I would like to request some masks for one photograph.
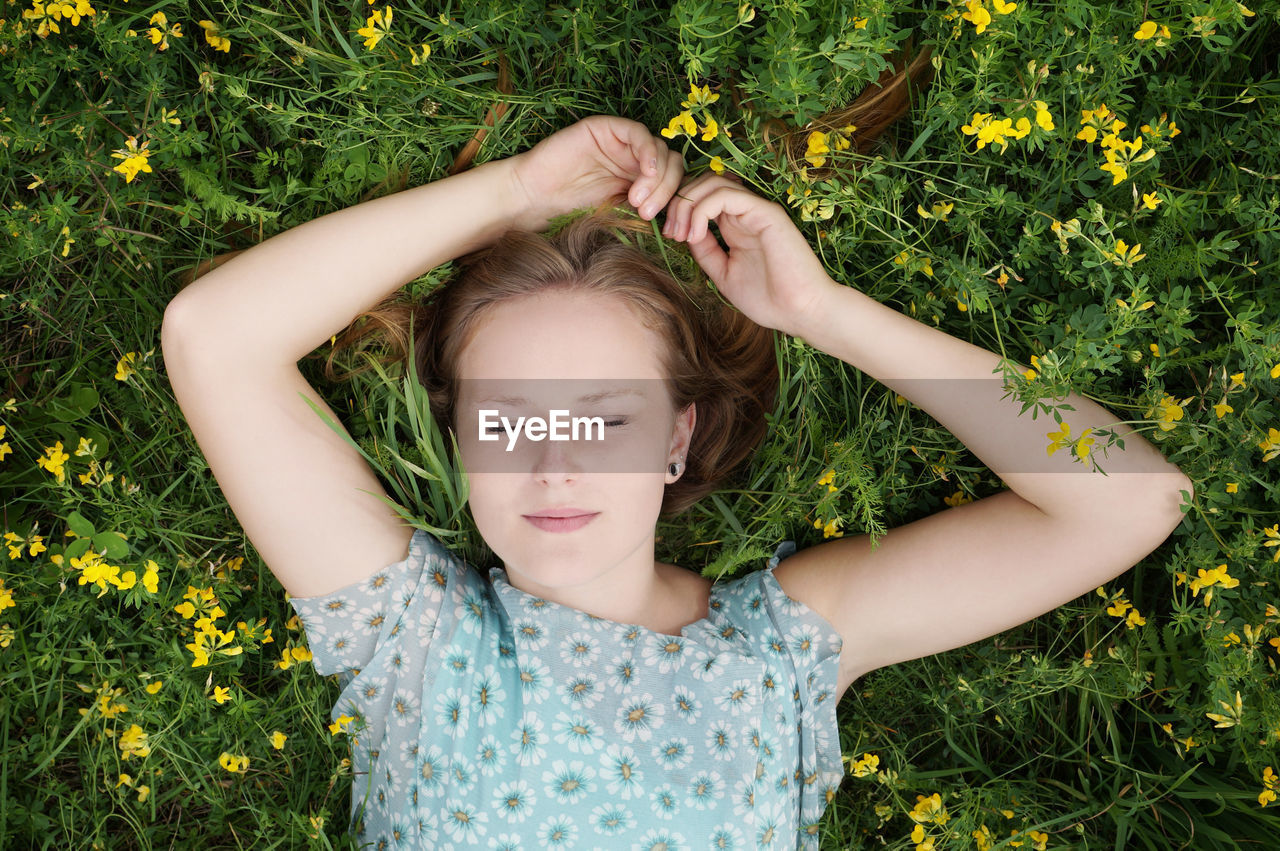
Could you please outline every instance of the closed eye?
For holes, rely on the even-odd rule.
[[[607,427],[618,427],[626,425],[629,421],[625,419],[609,420],[604,421]],[[485,430],[485,434],[497,434],[503,432],[504,430],[502,426],[491,426]]]

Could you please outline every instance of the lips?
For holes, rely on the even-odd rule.
[[[559,533],[570,532],[582,528],[599,516],[599,512],[588,513],[576,508],[564,508],[560,509],[548,509],[541,515],[524,515],[525,519],[531,524],[542,531]],[[547,516],[554,511],[555,516]]]
[[[524,516],[529,517],[560,518],[567,518],[588,515],[596,513],[585,509],[570,507],[559,507],[540,511]]]

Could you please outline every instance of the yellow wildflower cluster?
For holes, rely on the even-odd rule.
[[[1156,405],[1145,412],[1144,416],[1149,419],[1155,416],[1159,428],[1163,431],[1170,431],[1176,427],[1176,422],[1182,419],[1184,415],[1183,407],[1192,400],[1191,396],[1180,401],[1166,394]]]
[[[1046,449],[1047,454],[1051,456],[1059,449],[1071,446],[1073,454],[1082,460],[1089,455],[1091,445],[1096,441],[1093,437],[1089,436],[1092,428],[1086,428],[1079,438],[1073,440],[1070,436],[1071,426],[1069,422],[1061,421],[1059,430],[1046,433],[1046,437],[1050,438],[1051,442]]]
[[[838,529],[843,522],[842,518],[837,517],[825,522],[819,517],[813,521],[814,528],[823,529],[824,538],[834,537],[838,538],[843,536],[843,532]],[[838,492],[838,488],[832,483],[834,478],[835,472],[833,468],[828,468],[817,481],[817,486],[825,485],[830,493]]]
[[[1167,44],[1166,39],[1170,38],[1171,34],[1167,26],[1163,24],[1158,24],[1154,21],[1150,20],[1145,20],[1133,34],[1134,40],[1147,40],[1155,38],[1153,44],[1157,47],[1162,47]]]
[[[151,786],[147,785],[134,786],[134,777],[126,773],[121,773],[115,787],[118,788],[122,785],[127,785],[136,790],[138,794],[137,799],[139,803],[144,803],[149,796]]]
[[[96,12],[87,0],[77,0],[73,3],[56,1],[48,4],[33,0],[33,8],[22,12],[23,19],[29,21],[39,21],[35,32],[41,39],[47,39],[50,33],[61,34],[58,24],[65,16],[73,26],[78,26],[82,17],[96,16]]]
[[[932,204],[931,211],[926,211],[921,204],[917,204],[917,212],[922,218],[929,219],[936,219],[943,222],[947,221],[954,205],[949,202],[943,202],[939,201]]]
[[[95,584],[100,590],[97,596],[100,598],[108,592],[108,583],[123,591],[133,588],[137,583],[137,576],[134,570],[127,570],[121,575],[119,566],[108,564],[96,550],[89,549],[80,558],[70,558],[70,566],[74,569],[81,571],[77,585]],[[154,595],[158,594],[158,565],[152,560],[148,559],[145,563],[142,584],[147,594]],[[62,555],[51,559],[61,565]]]
[[[1263,792],[1259,794],[1258,799],[1259,805],[1264,807],[1277,800],[1277,776],[1271,766],[1267,765],[1264,769],[1262,777]]]
[[[805,155],[805,159],[812,167],[819,168],[826,164],[826,154],[831,153],[830,144],[834,136],[835,151],[842,151],[847,149],[852,145],[849,136],[857,129],[855,125],[849,124],[831,133],[815,130],[810,132],[807,137],[807,149]]]
[[[1257,444],[1258,448],[1262,449],[1264,453],[1262,460],[1265,463],[1280,455],[1280,429],[1273,427],[1269,427],[1267,437],[1262,441]]]
[[[932,266],[932,258],[927,255],[919,253],[913,254],[904,249],[894,259],[895,265],[900,265],[907,266],[909,272],[922,271],[926,276],[933,277],[934,273]]]
[[[1114,265],[1129,268],[1135,263],[1143,259],[1148,255],[1140,252],[1141,242],[1130,247],[1123,240],[1117,239],[1114,246],[1114,251],[1103,251],[1103,256]],[[1152,344],[1154,353],[1158,356],[1158,349]]]
[[[1081,110],[1081,129],[1074,138],[1090,143],[1097,141],[1105,151],[1106,163],[1098,168],[1112,174],[1113,186],[1127,179],[1131,165],[1149,161],[1156,153],[1153,147],[1140,153],[1144,136],[1140,135],[1129,141],[1124,140],[1117,134],[1128,125],[1123,121],[1103,103],[1093,110]],[[1158,139],[1166,137],[1164,125],[1168,113],[1163,113],[1155,129],[1146,124],[1139,128],[1141,132]],[[1172,138],[1181,132],[1176,126],[1176,122],[1169,122],[1168,138]]]
[[[979,829],[970,832],[978,851],[989,851],[995,846],[995,839],[985,824]],[[1047,833],[1031,829],[1027,834],[1031,841],[1030,847],[1036,851],[1045,851],[1049,837]],[[1021,834],[1017,829],[1011,829],[1009,845],[1017,847],[1024,845],[1022,839],[1013,839]],[[1000,812],[1007,818],[1014,818],[1014,812],[1006,809]]]
[[[245,755],[233,755],[225,751],[220,754],[218,760],[219,764],[227,771],[233,773],[245,773],[249,764],[249,758]]]
[[[281,659],[273,664],[278,670],[289,670],[295,663],[311,661],[313,657],[311,651],[305,647],[286,647],[282,649]],[[289,630],[301,631],[301,624],[295,613],[285,625]]]
[[[989,144],[1000,145],[1002,155],[1009,145],[1006,137],[1019,141],[1031,132],[1031,121],[1025,116],[1018,117],[1016,123],[1009,117],[995,119],[993,114],[975,112],[969,123],[961,127],[963,134],[977,137],[977,151]],[[1037,100],[1032,103],[1036,111],[1035,122],[1041,129],[1047,132],[1056,129],[1045,101]]]
[[[670,139],[682,134],[687,135],[691,138],[696,137],[701,132],[701,141],[712,141],[721,133],[730,138],[732,134],[727,127],[722,129],[713,116],[709,115],[706,108],[719,99],[720,94],[711,92],[707,86],[698,87],[691,83],[688,98],[681,102],[682,111],[669,120],[668,126],[659,132],[664,137]],[[696,109],[706,120],[700,131],[693,114]]]
[[[1229,576],[1227,564],[1221,564],[1211,570],[1199,569],[1197,578],[1187,583],[1187,574],[1182,572],[1175,572],[1176,585],[1188,584],[1194,596],[1198,596],[1200,588],[1209,588],[1203,602],[1206,607],[1210,605],[1215,585],[1224,588],[1236,588],[1239,584],[1239,580]]]
[[[966,0],[961,4],[965,10],[961,13],[954,9],[941,17],[945,21],[950,21],[957,17],[974,25],[976,35],[982,35],[987,27],[993,22],[992,12],[1002,15],[1011,14],[1017,7],[1017,3],[1004,2],[1004,0],[992,0],[990,11],[983,0]]]
[[[813,194],[813,182],[808,173],[808,165],[801,167],[800,174],[801,181],[805,186],[803,192],[797,192],[794,184],[788,186],[787,193],[788,205],[793,206],[799,206],[801,211],[801,217],[803,221],[814,221],[830,219],[834,215],[835,208],[833,200],[829,198],[818,199],[809,197]]]
[[[78,708],[78,713],[83,716],[87,716],[92,712],[103,719],[113,719],[129,710],[126,704],[115,701],[123,694],[124,689],[120,687],[113,688],[108,680],[96,689],[77,683],[77,687],[83,692],[97,694],[90,709]],[[150,754],[147,733],[137,724],[133,724],[119,736],[118,743],[122,761],[134,757],[142,758]],[[109,727],[102,731],[109,737],[116,737],[116,729]]]
[[[385,9],[385,19],[383,12],[375,9],[367,19],[365,27],[358,29],[356,33],[365,37],[364,46],[368,49],[373,49],[384,36],[389,34],[393,16],[393,9],[388,5]]]
[[[1126,628],[1132,629],[1138,626],[1146,625],[1146,621],[1134,607],[1126,600],[1121,589],[1110,602],[1106,610],[1109,615],[1126,618]],[[1106,600],[1107,594],[1101,585],[1095,592]]]
[[[917,795],[917,801],[914,807],[907,814],[916,824],[911,833],[911,841],[916,843],[916,851],[934,851],[934,838],[926,835],[925,824],[942,826],[950,820],[950,816],[941,800],[939,792],[929,796]]]
[[[211,651],[230,656],[240,655],[243,651],[242,646],[229,646],[235,637],[234,629],[224,633],[216,626],[216,619],[226,614],[218,602],[211,586],[201,589],[189,585],[184,597],[188,601],[173,607],[184,618],[192,620],[196,631],[192,643],[184,645],[195,655],[191,667],[208,665]]]
[[[144,141],[140,147],[135,136],[129,135],[127,139],[125,148],[113,151],[111,157],[123,160],[112,169],[124,175],[127,183],[131,182],[140,171],[149,173],[153,171],[149,164],[148,159],[152,152],[146,149],[151,140]]]
[[[869,753],[864,753],[862,757],[857,759],[852,759],[845,756],[845,761],[849,768],[851,775],[855,777],[864,777],[879,774],[879,756]]]
[[[82,557],[69,559],[72,568],[81,571],[77,585],[94,584],[100,589],[99,598],[107,593],[110,585],[122,591],[131,589],[138,583],[136,571],[128,570],[121,574],[119,566],[107,564],[98,551],[88,550]],[[30,532],[25,538],[12,532],[6,532],[3,536],[9,549],[8,554],[11,561],[22,557],[22,550],[25,545],[30,556],[35,557],[48,548],[43,544],[44,536]],[[158,593],[158,566],[155,561],[149,559],[145,562],[142,584],[147,593],[154,595]],[[55,564],[61,566],[64,560],[63,554],[55,554],[50,559]],[[60,460],[57,472],[61,475]],[[0,601],[0,611],[5,606]],[[60,452],[60,441],[56,451]],[[63,454],[60,459],[68,457]]]
[[[1264,534],[1270,539],[1263,543],[1263,547],[1275,547],[1273,558],[1273,563],[1280,562],[1280,530],[1280,522],[1271,526],[1263,529]],[[1,602],[0,604],[0,609],[4,608]]]

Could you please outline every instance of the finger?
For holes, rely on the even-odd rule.
[[[651,181],[651,187],[648,191],[642,207],[637,208],[643,218],[652,219],[667,206],[669,200],[677,190],[684,174],[684,161],[681,152],[670,149],[660,141],[655,144],[657,149],[656,158],[659,164],[657,173],[651,178],[646,177],[641,180]]]
[[[709,237],[709,221],[718,219],[721,215],[744,216],[751,212],[754,204],[762,199],[747,190],[726,182],[717,185],[703,197],[692,205],[689,214],[687,240],[691,244]]]
[[[705,172],[681,190],[682,201],[676,212],[675,239],[687,240],[693,236],[691,230],[697,205],[715,191],[732,191],[741,192],[746,191],[740,183],[733,182],[712,172]]]
[[[718,243],[714,237],[707,233],[706,238],[695,241],[691,239],[688,243],[688,249],[691,255],[717,286],[723,289],[723,283],[726,279],[728,262],[728,256]]]

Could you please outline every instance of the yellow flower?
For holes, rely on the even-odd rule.
[[[121,760],[127,760],[134,756],[141,758],[150,754],[150,748],[147,742],[147,735],[138,724],[134,724],[119,736],[119,747],[121,751]]]
[[[219,756],[218,763],[229,772],[236,773],[245,773],[249,764],[249,758],[244,755],[233,755],[225,751]]]
[[[1172,397],[1166,394],[1154,408],[1147,411],[1145,416],[1149,418],[1156,414],[1159,427],[1164,431],[1170,431],[1176,427],[1176,421],[1181,420],[1184,415],[1182,406],[1191,401],[1190,397],[1179,402]]]
[[[966,11],[960,15],[961,19],[971,22],[975,25],[975,31],[979,36],[983,33],[992,20],[990,13],[983,6],[981,0],[968,0],[965,4]]]
[[[1273,563],[1280,561],[1280,534],[1277,530],[1280,526],[1280,522],[1270,527],[1264,528],[1263,532],[1270,539],[1263,543],[1263,547],[1276,547],[1273,558]]]
[[[713,118],[708,118],[703,130],[702,141],[713,141],[719,132],[717,121]]]
[[[828,485],[832,482],[835,472],[833,468],[828,468],[816,483],[820,485]]]
[[[1231,383],[1227,391],[1233,390],[1236,386],[1244,387],[1244,372],[1240,372],[1230,375]]]
[[[1149,39],[1157,33],[1157,26],[1156,22],[1148,20],[1144,22],[1134,34],[1134,38],[1140,40]]]
[[[328,725],[332,736],[343,732],[348,732],[347,727],[356,719],[352,716],[343,714],[336,719],[333,724]]]
[[[277,730],[272,733],[270,740],[273,747],[278,750],[283,749],[287,736],[280,731]]]
[[[209,20],[200,20],[197,24],[204,29],[206,40],[212,47],[225,53],[230,51],[230,40],[219,35],[220,29],[217,24]]]
[[[709,168],[716,174],[723,174],[726,170],[722,159],[718,154],[717,156],[712,157],[709,164]]]
[[[1224,398],[1223,401],[1214,405],[1213,407],[1218,418],[1221,419],[1227,413],[1234,412],[1234,408],[1227,403]]]
[[[950,815],[946,811],[939,793],[935,793],[928,797],[917,795],[917,802],[908,816],[919,825],[928,822],[941,825],[946,823],[950,819]]]
[[[690,83],[690,92],[687,100],[682,101],[681,105],[687,109],[691,109],[698,106],[707,106],[719,99],[719,94],[714,94],[710,92],[708,87],[705,85],[700,88]]]
[[[125,174],[126,183],[130,182],[140,172],[152,173],[152,169],[148,163],[148,157],[152,154],[147,149],[150,139],[144,142],[139,147],[135,136],[128,136],[125,149],[117,149],[110,156],[124,161],[113,167],[113,171]]]
[[[1156,192],[1144,193],[1142,197],[1144,206],[1149,209],[1155,209],[1163,202]]]
[[[813,167],[822,167],[827,159],[823,155],[831,151],[827,143],[827,134],[821,131],[812,131],[807,138],[807,149],[805,158]]]
[[[1205,713],[1207,717],[1216,721],[1215,727],[1220,728],[1234,726],[1240,722],[1242,714],[1242,702],[1240,693],[1237,691],[1234,706],[1224,701],[1218,700],[1219,704],[1224,707],[1226,714],[1209,713]]]
[[[1226,493],[1236,493],[1238,490],[1238,483],[1234,482],[1230,482],[1232,483],[1227,483],[1226,488]]]
[[[1266,439],[1256,445],[1264,451],[1263,462],[1269,461],[1280,454],[1280,430],[1270,426]]]
[[[1145,258],[1147,254],[1140,254],[1139,251],[1141,247],[1140,243],[1135,245],[1130,249],[1123,240],[1117,240],[1115,244],[1115,255],[1108,254],[1108,258],[1113,260],[1114,265],[1130,266],[1140,260]]]
[[[148,32],[151,42],[159,45],[159,50],[163,51],[168,48],[168,36],[172,35],[176,38],[182,37],[181,24],[175,24],[169,29],[159,29],[167,26],[167,19],[163,12],[156,12],[148,21],[152,26]]]
[[[373,49],[382,38],[389,33],[393,17],[393,9],[388,5],[385,9],[385,21],[382,11],[374,9],[367,20],[366,26],[357,30],[358,35],[365,36],[364,46],[368,49]]]
[[[408,48],[411,55],[411,61],[412,65],[417,66],[424,64],[431,54],[431,49],[430,45],[426,43],[421,43],[421,57],[411,44]]]
[[[232,699],[229,688],[224,686],[215,686],[212,694],[211,699],[215,701],[220,705]]]
[[[667,127],[661,130],[660,134],[666,138],[670,139],[683,132],[691,137],[697,134],[698,130],[697,125],[690,112],[687,110],[680,113],[671,119]]]
[[[862,757],[851,764],[851,774],[856,777],[861,777],[878,773],[879,756],[869,753],[864,753]]]
[[[1273,379],[1280,378],[1280,363],[1276,363],[1269,371],[1269,376]]]

